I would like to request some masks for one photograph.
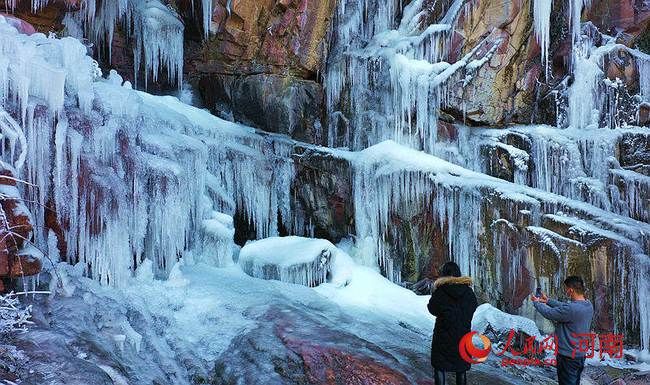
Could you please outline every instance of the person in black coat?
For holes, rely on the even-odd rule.
[[[431,362],[434,369],[434,379],[436,385],[445,385],[445,372],[456,372],[456,385],[466,385],[466,371],[470,369],[471,365],[461,358],[458,347],[461,338],[470,331],[472,318],[478,304],[477,299],[471,287],[472,281],[471,277],[461,277],[459,266],[453,262],[448,262],[441,268],[441,277],[435,281],[432,295],[428,305],[429,312],[436,317],[432,341],[431,356]]]

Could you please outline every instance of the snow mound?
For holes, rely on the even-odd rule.
[[[330,242],[326,240],[292,236],[288,237],[272,237],[249,243],[242,248],[239,258],[239,264],[246,273],[253,277],[270,280],[278,280],[284,282],[304,285],[312,287],[317,286],[327,281],[327,274],[331,270],[332,258],[337,252],[337,248]]]
[[[528,318],[506,313],[494,307],[488,303],[479,306],[475,311],[472,322],[472,330],[484,335],[487,330],[492,330],[500,334],[504,333],[506,334],[512,330],[516,332],[522,332],[528,335],[541,339],[542,336],[534,321]]]

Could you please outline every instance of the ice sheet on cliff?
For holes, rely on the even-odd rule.
[[[176,85],[180,88],[183,82],[183,40],[184,26],[178,15],[169,7],[159,0],[118,0],[110,1],[84,0],[78,4],[79,11],[65,14],[69,35],[80,39],[84,34],[102,50],[107,50],[109,63],[112,55],[112,44],[116,29],[121,24],[127,36],[134,39],[133,55],[134,59],[134,73],[137,87],[143,82],[143,87],[147,88],[149,81],[156,82],[162,77],[170,84]],[[35,14],[48,4],[50,0],[14,0],[9,3],[11,11],[15,8],[16,1],[30,2]],[[144,80],[139,80],[139,73],[144,74]]]
[[[88,275],[104,283],[123,285],[144,261],[151,260],[157,275],[164,277],[173,269],[179,256],[191,251],[200,259],[204,236],[197,228],[212,218],[211,212],[244,213],[259,238],[278,235],[280,225],[303,234],[302,228],[292,228],[290,183],[292,179],[291,140],[258,136],[251,129],[223,121],[203,111],[191,108],[170,97],[155,97],[120,86],[117,78],[93,81],[97,67],[85,53],[85,47],[71,39],[53,39],[40,35],[25,37],[7,28],[2,41],[6,50],[43,66],[26,75],[12,62],[7,63],[7,109],[14,111],[23,126],[30,145],[26,166],[27,179],[44,188],[31,192],[36,220],[41,228],[45,220],[44,208],[53,194],[59,221],[69,226],[66,236],[69,261],[83,261]],[[566,219],[571,225],[617,239],[630,251],[643,251],[643,225],[555,195],[511,184],[452,165],[434,157],[387,142],[366,150],[358,156],[346,153],[355,166],[357,234],[364,247],[358,260],[375,267],[378,254],[389,278],[399,282],[399,271],[391,266],[392,260],[377,244],[387,226],[390,208],[423,198],[435,203],[436,214],[451,224],[448,233],[450,253],[472,272],[476,272],[477,211],[482,193],[486,191],[530,207],[535,218],[560,211],[579,214],[589,220]],[[421,69],[425,75],[452,72],[455,65],[431,65],[395,55],[396,62],[404,61],[417,77]],[[229,226],[215,233],[228,235]],[[46,84],[43,73],[54,80]],[[637,301],[630,301],[630,306],[643,306]],[[647,314],[642,308],[632,314]],[[278,212],[284,222],[278,223]],[[40,234],[42,242],[48,235]],[[30,49],[18,51],[24,45]]]
[[[388,139],[432,153],[437,137],[437,119],[440,107],[447,103],[449,84],[468,84],[481,68],[495,53],[500,40],[486,38],[467,50],[465,55],[452,62],[448,57],[448,46],[454,33],[456,21],[463,6],[470,7],[472,3],[461,0],[453,0],[437,24],[425,19],[428,2],[412,1],[400,12],[400,3],[395,1],[361,2],[345,0],[338,2],[336,28],[333,33],[327,68],[324,78],[329,119],[328,145],[359,150]]]
[[[158,275],[168,274],[179,255],[192,248],[224,249],[232,246],[232,222],[214,215],[214,211],[232,214],[237,207],[246,213],[261,237],[277,234],[277,212],[285,213],[284,218],[289,221],[288,206],[289,160],[282,142],[270,143],[247,127],[226,122],[198,109],[190,108],[171,97],[155,97],[133,90],[114,73],[106,80],[100,79],[96,62],[86,55],[86,48],[77,40],[70,38],[57,39],[39,34],[29,36],[18,33],[4,18],[0,18],[0,95],[3,107],[14,116],[3,124],[6,141],[17,167],[22,163],[20,134],[24,133],[27,142],[24,171],[25,179],[40,188],[26,190],[34,217],[37,243],[46,246],[48,234],[44,232],[46,216],[55,212],[44,207],[56,207],[56,219],[65,225],[66,254],[71,262],[81,261],[87,264],[89,275],[103,282],[118,285],[145,259],[153,261]]]

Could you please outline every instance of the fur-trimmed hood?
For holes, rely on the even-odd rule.
[[[471,277],[464,276],[460,277],[446,276],[445,277],[441,277],[434,281],[434,288],[437,288],[443,285],[458,284],[471,286],[473,282]]]

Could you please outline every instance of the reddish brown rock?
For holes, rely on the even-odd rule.
[[[64,27],[62,21],[67,11],[78,7],[77,0],[61,0],[51,1],[36,14],[32,13],[31,8],[31,1],[23,0],[19,0],[13,13],[13,16],[32,26],[38,32],[44,33],[55,32],[61,32]],[[0,0],[0,10],[11,10],[6,1]]]
[[[20,193],[16,187],[17,182],[5,164],[0,171],[0,185],[3,197],[0,201],[0,278],[14,278],[38,274],[42,267],[39,259],[23,251],[24,247],[30,239],[33,229],[29,212],[21,199]],[[0,291],[5,289],[4,284]]]
[[[592,21],[601,31],[611,35],[615,35],[619,32],[623,32],[635,35],[640,34],[645,28],[650,20],[650,5],[646,2],[634,0],[594,0],[591,5],[585,11],[583,15],[584,19]]]
[[[604,66],[607,78],[613,81],[617,79],[620,79],[626,87],[628,91],[635,94],[639,92],[639,72],[636,58],[625,48],[619,48],[604,56]]]
[[[334,7],[335,1],[293,0],[281,1],[269,0],[257,1],[251,0],[233,1],[229,13],[226,7],[226,0],[221,0],[216,2],[212,20],[212,29],[214,34],[204,46],[202,63],[196,67],[202,72],[224,71],[238,74],[258,72],[271,73],[293,73],[306,78],[311,77],[319,69],[325,48],[325,38]]]
[[[23,20],[8,14],[0,12],[0,16],[4,17],[6,21],[14,27],[20,32],[29,35],[36,33],[36,29],[32,25],[27,22]]]
[[[186,43],[186,64],[191,82],[196,85],[208,108],[221,117],[234,120],[272,132],[283,133],[302,141],[323,144],[320,130],[323,111],[323,90],[316,77],[326,55],[328,30],[334,11],[335,1],[295,0],[249,0],[233,1],[229,10],[226,0],[213,1],[212,33],[208,41]],[[199,12],[191,13],[191,1],[176,1],[180,14],[186,19],[186,29],[191,36],[192,28],[201,25]],[[195,30],[195,40],[202,39],[203,34]]]
[[[307,377],[312,385],[334,385],[342,383],[353,385],[381,385],[385,384],[402,385],[410,384],[403,374],[394,370],[389,367],[380,365],[371,358],[353,354],[332,348],[313,344],[308,341],[290,341],[288,344],[290,348],[298,353],[304,362]]]
[[[452,39],[451,52],[451,61],[458,60],[479,44],[485,40],[487,50],[496,43],[497,49],[490,61],[479,70],[472,82],[472,86],[463,88],[457,87],[450,104],[452,114],[463,117],[469,123],[496,125],[514,122],[530,122],[533,111],[537,82],[544,74],[540,62],[540,49],[533,32],[532,24],[531,3],[527,0],[487,0],[478,2],[471,2],[472,6],[464,7],[459,17],[458,28]]]

